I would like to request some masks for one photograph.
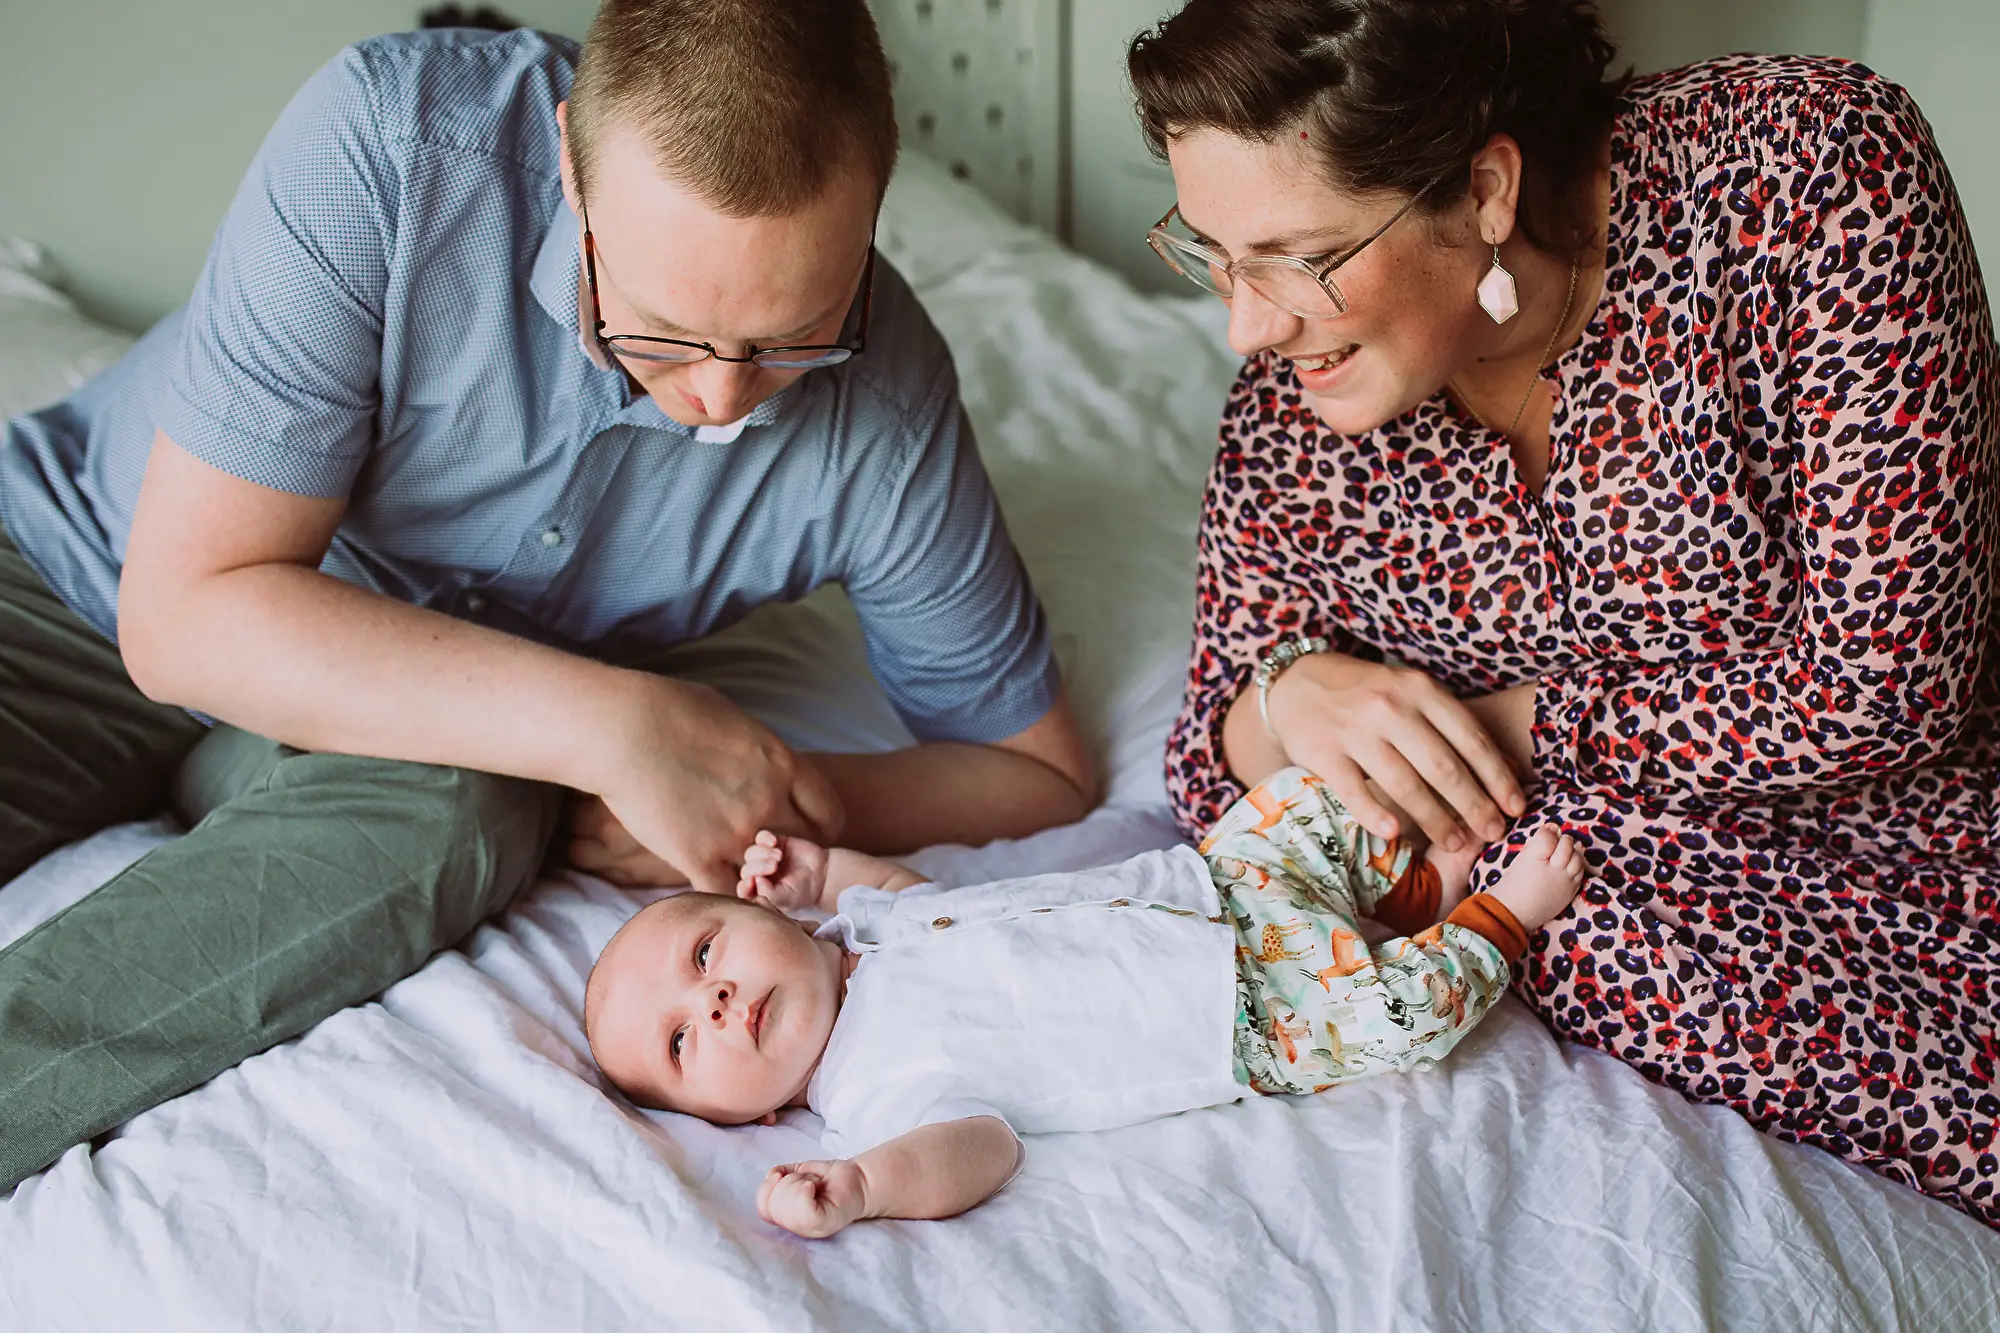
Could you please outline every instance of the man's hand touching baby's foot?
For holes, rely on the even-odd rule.
[[[820,904],[828,863],[828,849],[803,837],[779,836],[767,830],[758,832],[752,845],[746,849],[736,891],[739,897],[758,901],[787,912]]]
[[[1525,931],[1533,933],[1564,910],[1579,892],[1590,871],[1582,851],[1570,836],[1558,833],[1556,826],[1545,824],[1538,828],[1514,857],[1490,893],[1511,911]]]

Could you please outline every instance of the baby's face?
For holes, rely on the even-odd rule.
[[[590,1041],[600,1069],[629,1094],[644,1102],[723,1124],[744,1124],[799,1101],[828,1041],[843,993],[846,969],[839,945],[813,939],[797,922],[759,904],[716,895],[688,893],[653,904],[634,917],[606,948],[593,973],[585,1012]]]

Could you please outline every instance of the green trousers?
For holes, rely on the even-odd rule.
[[[558,819],[561,794],[544,785],[465,770],[295,750],[229,727],[208,730],[179,710],[149,702],[129,680],[116,649],[69,611],[0,532],[0,885],[53,849],[104,827],[174,805],[194,827],[0,952],[0,1195],[68,1149],[371,996],[462,939],[533,880]]]

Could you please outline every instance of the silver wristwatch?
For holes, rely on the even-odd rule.
[[[1261,660],[1255,670],[1253,680],[1257,693],[1259,712],[1266,731],[1275,739],[1279,739],[1272,725],[1268,710],[1268,698],[1271,685],[1279,675],[1307,655],[1328,651],[1331,643],[1324,637],[1299,637],[1280,642]]]

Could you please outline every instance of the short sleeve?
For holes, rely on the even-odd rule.
[[[846,589],[862,623],[871,668],[916,738],[990,744],[1017,734],[1040,720],[1055,703],[1060,684],[1045,615],[1005,525],[947,364],[908,427],[913,436],[902,466],[883,471],[863,520]]]
[[[1224,410],[1220,445],[1205,486],[1198,540],[1193,635],[1184,700],[1165,747],[1166,787],[1177,825],[1189,837],[1200,838],[1247,789],[1229,769],[1223,736],[1228,714],[1251,683],[1261,657],[1287,639],[1325,637],[1335,652],[1376,661],[1383,655],[1360,636],[1369,628],[1367,610],[1299,540],[1297,533],[1324,526],[1324,497],[1288,482],[1320,468],[1319,435],[1302,408],[1275,392],[1273,358],[1263,354],[1246,360]]]
[[[225,472],[266,487],[320,499],[346,496],[371,446],[377,414],[387,259],[394,241],[393,175],[376,118],[371,82],[363,53],[349,48],[310,79],[282,114],[253,162],[223,221],[187,309],[180,356],[155,405],[156,424],[181,448]]]
[[[908,1080],[878,1079],[868,1088],[846,1088],[831,1109],[824,1112],[827,1132],[824,1146],[841,1156],[852,1157],[924,1126],[989,1116],[1006,1124],[1019,1142],[1019,1134],[1001,1111],[954,1078],[934,1074]]]

